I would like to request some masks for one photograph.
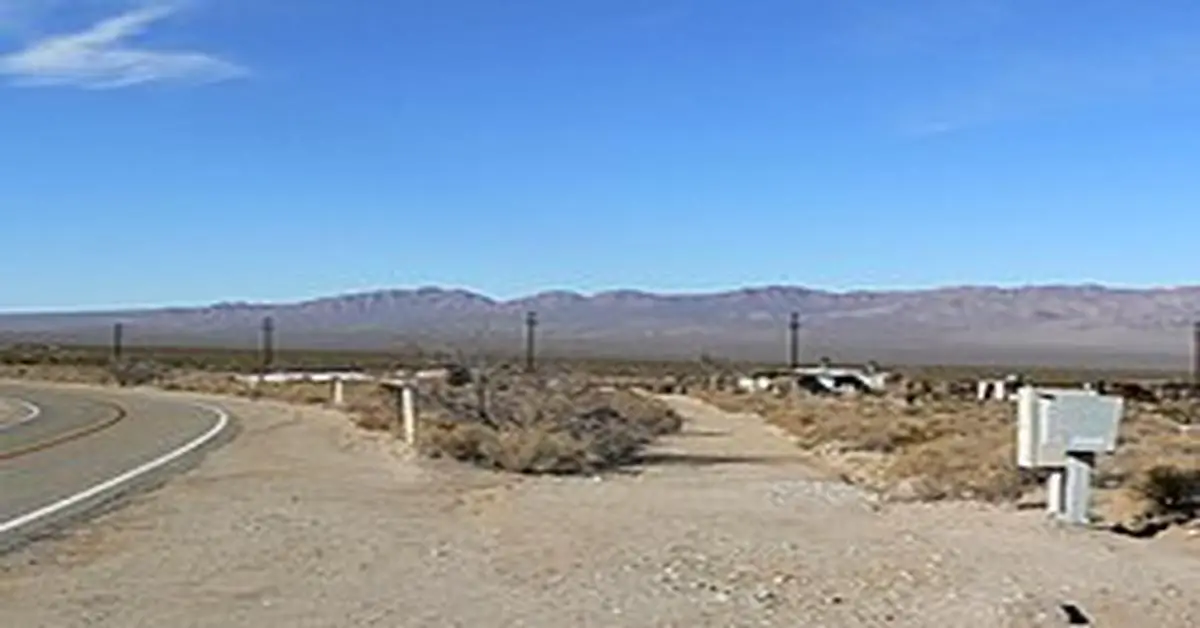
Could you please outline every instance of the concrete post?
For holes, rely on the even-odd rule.
[[[344,381],[339,378],[333,378],[331,382],[332,389],[331,394],[332,400],[332,404],[336,406],[340,406],[344,405]]]
[[[402,421],[403,425],[403,434],[405,443],[411,446],[416,445],[416,419],[415,392],[412,385],[406,385],[402,388],[401,395]]]
[[[1056,519],[1061,519],[1065,510],[1065,491],[1066,475],[1064,470],[1060,469],[1054,469],[1047,480],[1046,491],[1047,489],[1047,500],[1046,511],[1048,515]]]
[[[1085,525],[1089,523],[1089,511],[1092,477],[1095,464],[1095,453],[1068,453],[1064,487],[1065,491],[1062,518],[1066,522],[1078,525]]]

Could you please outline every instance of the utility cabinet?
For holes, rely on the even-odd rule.
[[[1091,481],[1096,455],[1113,453],[1116,449],[1120,424],[1124,413],[1124,401],[1122,397],[1100,395],[1091,390],[1038,388],[1027,386],[1017,392],[1017,465],[1029,469],[1049,469],[1053,471],[1048,486],[1048,510],[1060,518],[1076,523],[1086,523]]]

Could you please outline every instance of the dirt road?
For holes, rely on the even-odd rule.
[[[243,435],[183,477],[65,538],[0,559],[0,626],[122,626],[302,627],[337,626],[1008,626],[1066,625],[1059,605],[1076,604],[1097,626],[1200,626],[1200,562],[1184,540],[1145,543],[1103,534],[1054,530],[1033,514],[962,505],[881,507],[843,484],[820,481],[789,444],[755,418],[730,416],[691,399],[670,399],[691,421],[684,435],[669,440],[642,473],[595,479],[513,479],[441,464],[417,463],[383,439],[364,436],[333,412],[237,401],[224,402],[241,420]]]

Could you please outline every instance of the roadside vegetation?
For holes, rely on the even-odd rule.
[[[1015,460],[1015,410],[1010,403],[986,402],[935,394],[906,399],[898,390],[885,395],[848,398],[818,396],[797,392],[787,394],[749,393],[706,389],[695,394],[728,411],[755,413],[788,432],[798,445],[833,473],[895,501],[975,500],[996,503],[1036,502],[1042,495],[1044,475],[1017,468]],[[1098,474],[1099,510],[1106,520],[1137,524],[1168,517],[1181,522],[1196,517],[1200,491],[1200,432],[1189,429],[1192,422],[1200,423],[1200,404],[1196,401],[1128,401],[1116,455],[1100,457]]]
[[[588,473],[636,462],[644,449],[657,438],[679,429],[680,418],[645,392],[695,394],[727,410],[756,413],[787,431],[817,462],[848,481],[876,491],[893,500],[979,500],[996,503],[1029,503],[1038,499],[1044,477],[1015,467],[1013,407],[1004,403],[977,403],[961,385],[964,380],[1021,372],[1042,383],[1070,385],[1083,381],[1144,377],[1148,374],[987,367],[924,367],[899,370],[903,380],[922,385],[896,388],[883,396],[825,397],[798,392],[745,394],[730,390],[734,374],[751,372],[757,367],[704,357],[681,363],[559,358],[539,360],[539,377],[523,375],[513,364],[494,359],[497,368],[477,370],[474,376],[422,386],[419,401],[421,452],[486,468],[523,473]],[[255,372],[261,362],[256,350],[128,347],[122,360],[114,362],[107,348],[16,345],[0,349],[0,377],[158,388],[251,397],[303,404],[328,404],[329,384],[301,383],[249,385],[233,376]],[[1117,455],[1101,458],[1098,504],[1110,520],[1188,520],[1197,516],[1200,487],[1200,428],[1200,405],[1194,400],[1129,399]],[[411,348],[391,353],[279,351],[275,358],[279,369],[358,369],[378,373],[455,363],[455,356]],[[357,425],[369,430],[396,430],[397,414],[393,397],[373,384],[345,384],[345,408]]]
[[[659,437],[680,430],[683,421],[663,403],[644,393],[595,384],[585,377],[567,375],[549,378],[524,376],[480,379],[463,386],[437,386],[422,396],[421,449],[434,457],[446,457],[491,469],[530,474],[568,474],[593,473],[637,462],[645,447]]]
[[[637,389],[655,379],[647,374],[662,371],[661,365],[635,362],[623,365],[605,362],[577,364],[553,360],[540,369],[545,375],[522,375],[511,363],[498,363],[492,368],[469,369],[452,363],[454,377],[424,381],[418,391],[419,450],[432,457],[452,459],[490,469],[527,474],[570,474],[593,473],[637,462],[643,450],[658,437],[679,430],[683,421],[663,403]],[[323,382],[251,383],[237,376],[254,373],[254,353],[236,354],[217,352],[213,359],[219,364],[240,366],[240,372],[196,367],[204,353],[172,349],[160,352],[140,349],[134,357],[112,362],[97,350],[29,348],[0,355],[0,377],[122,386],[150,386],[165,390],[241,396],[289,403],[325,405],[331,401],[331,385]],[[397,431],[399,420],[394,395],[373,383],[345,382],[343,408],[360,428],[377,431]],[[412,370],[432,366],[446,366],[446,356],[410,356],[408,360],[386,361],[374,356],[375,373],[382,374],[401,368]],[[293,368],[317,370],[311,364],[347,365],[352,360],[303,353],[298,356],[280,355],[278,362]]]

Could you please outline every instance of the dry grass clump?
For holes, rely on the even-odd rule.
[[[33,380],[62,383],[97,384],[106,384],[111,382],[111,375],[106,367],[85,365],[76,366],[72,365],[44,364],[0,364],[0,379]]]
[[[895,395],[849,399],[794,394],[783,398],[772,395],[705,391],[702,396],[727,410],[756,413],[793,434],[799,445],[819,457],[847,479],[893,498],[926,500],[967,499],[1000,502],[1016,500],[1038,485],[1036,474],[1020,470],[1015,463],[1015,407],[1009,403],[986,403],[948,398],[922,400],[911,404]],[[1195,401],[1141,402],[1129,401],[1115,455],[1101,457],[1097,482],[1102,492],[1113,493],[1114,503],[1135,504],[1132,511],[1119,514],[1119,518],[1156,516],[1162,514],[1196,516],[1200,494],[1200,431],[1188,431],[1188,426],[1200,422],[1200,405]]]
[[[237,378],[234,374],[199,371],[177,370],[162,378],[158,383],[158,387],[166,390],[194,392],[203,394],[241,396],[298,404],[327,404],[331,398],[331,386],[327,383],[301,382],[278,382],[250,383]],[[347,384],[347,394],[351,388]]]
[[[654,398],[630,389],[609,389],[599,392],[602,401],[626,420],[648,429],[653,436],[657,437],[675,433],[681,430],[683,423],[682,418],[666,404]]]
[[[325,405],[332,401],[332,392],[330,383],[298,382],[250,384],[230,374],[181,370],[173,372],[159,383],[160,387],[166,390],[197,392],[203,394],[241,396],[287,403],[310,405]],[[371,431],[386,431],[396,427],[396,414],[394,401],[388,392],[373,383],[344,382],[344,409],[356,426]]]
[[[395,401],[391,393],[378,386],[370,385],[353,384],[346,387],[346,411],[351,417],[356,426],[369,431],[386,431],[394,429],[397,425],[397,415],[395,407]]]
[[[238,378],[234,374],[203,371],[176,370],[172,372],[158,383],[158,387],[166,390],[185,391],[216,395],[240,396],[303,405],[326,405],[332,401],[332,385],[327,382],[310,382],[304,381],[251,383]],[[348,381],[343,384],[345,409],[355,416],[356,422],[374,429],[383,429],[393,422],[394,411],[388,393],[373,383]]]
[[[996,502],[1014,501],[1019,498],[1031,487],[1032,479],[1015,466],[1015,446],[1011,435],[989,430],[975,436],[955,434],[916,445],[906,449],[892,461],[887,470],[888,476],[898,483],[892,490],[893,497],[933,500],[957,499]]]
[[[231,375],[204,371],[174,370],[159,382],[159,388],[171,391],[184,391],[215,395],[249,395],[249,386]]]
[[[169,371],[166,367],[150,360],[122,360],[112,363],[108,368],[112,380],[120,386],[144,386],[157,384],[165,378]]]
[[[795,436],[798,445],[819,457],[847,479],[898,500],[974,499],[999,502],[1019,497],[1031,482],[1015,465],[1012,407],[1004,404],[986,404],[948,399],[908,404],[896,396],[841,398],[795,394],[780,398],[768,394],[748,395],[708,392],[703,396],[728,410],[757,413]]]
[[[492,469],[526,474],[569,474],[592,473],[636,462],[643,449],[659,436],[679,430],[683,421],[661,402],[631,391],[597,386],[573,378],[543,379],[515,377],[489,383],[429,391],[422,396],[420,448],[430,456],[442,456]]]
[[[534,426],[493,428],[480,423],[461,424],[439,423],[422,433],[421,450],[434,457],[445,457],[492,469],[529,474],[570,474],[598,470],[603,467],[596,462],[602,457],[591,455],[585,442],[566,433],[543,426]]]
[[[1134,487],[1148,503],[1151,509],[1149,515],[1170,515],[1183,514],[1189,518],[1194,517],[1200,504],[1200,468],[1181,468],[1177,466],[1159,465],[1149,469],[1139,478]]]
[[[325,405],[332,401],[332,391],[330,383],[298,382],[250,384],[232,375],[203,371],[178,370],[173,372],[159,384],[162,389],[195,392],[204,394],[240,396],[305,405]],[[394,398],[386,390],[372,383],[344,382],[344,409],[356,426],[369,431],[387,431],[395,428],[397,423]]]
[[[1111,518],[1136,522],[1169,521],[1178,522],[1196,518],[1200,506],[1200,432],[1187,429],[1194,423],[1198,408],[1195,401],[1156,403],[1132,403],[1127,405],[1126,417],[1121,430],[1119,446],[1115,455],[1101,458],[1099,466],[1099,483],[1118,494],[1115,503],[1123,505],[1124,511],[1108,513]]]
[[[166,368],[157,362],[135,361],[116,365],[81,366],[65,364],[0,364],[0,378],[20,379],[100,385],[124,384],[130,386],[151,385],[164,390],[216,395],[239,396],[298,404],[323,405],[331,402],[331,385],[327,383],[302,382],[250,384],[231,373],[185,368]],[[388,430],[395,425],[395,409],[388,393],[371,383],[346,382],[344,386],[346,409],[357,426],[370,430]]]

